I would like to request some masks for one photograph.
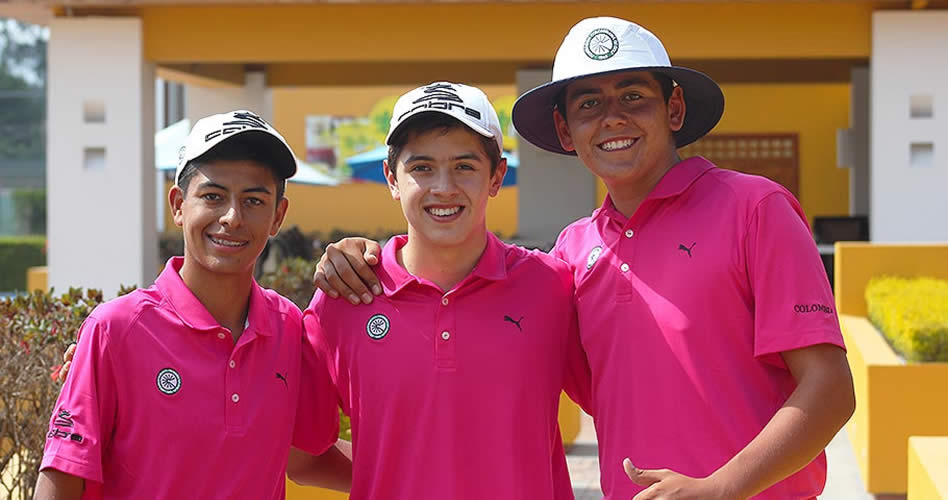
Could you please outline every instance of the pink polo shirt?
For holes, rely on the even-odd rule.
[[[626,500],[640,490],[625,476],[620,462],[627,456],[640,468],[669,468],[690,476],[706,476],[723,465],[756,436],[796,387],[780,352],[822,343],[843,346],[830,287],[801,207],[789,192],[767,179],[718,168],[702,157],[682,161],[667,173],[631,218],[623,217],[608,198],[600,209],[563,230],[553,253],[571,264],[574,272],[581,336],[592,373],[593,412],[600,443],[601,482],[606,499]],[[803,469],[755,498],[767,499],[813,498],[822,491],[827,468],[824,454]]]
[[[230,331],[220,326],[177,275],[184,259],[178,257],[171,259],[153,286],[99,305],[82,325],[73,365],[52,415],[41,468],[51,468],[86,479],[85,498],[126,499],[284,499],[286,458],[291,444],[319,454],[335,442],[338,425],[338,412],[328,374],[322,376],[322,388],[311,385],[320,379],[316,374],[307,374],[308,386],[300,390],[302,331],[300,310],[288,300],[253,283],[246,328],[235,346]],[[306,401],[306,424],[294,428],[300,396]],[[318,421],[313,408],[322,408]]]
[[[588,393],[589,380],[576,329],[571,275],[565,263],[544,254],[505,244],[489,233],[487,247],[472,273],[447,293],[430,281],[413,276],[397,263],[396,251],[408,241],[403,235],[385,245],[377,271],[385,292],[369,306],[354,306],[344,300],[333,300],[318,292],[303,316],[307,338],[326,359],[344,412],[351,416],[354,456],[352,500],[425,499],[477,500],[572,499],[572,494],[557,420],[559,396],[564,387],[573,394],[581,384]]]

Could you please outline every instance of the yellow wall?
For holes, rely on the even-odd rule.
[[[660,35],[674,58],[864,58],[870,54],[872,2],[644,2],[479,3],[386,5],[371,3],[343,5],[311,4],[307,5],[175,6],[155,5],[139,8],[144,21],[145,56],[155,62],[356,62],[395,61],[550,61],[566,30],[581,18],[599,15],[611,15],[633,19]]]
[[[907,500],[948,500],[948,437],[911,437],[909,441],[909,464],[908,495]]]
[[[864,289],[869,277],[876,275],[914,276],[921,274],[943,278],[948,272],[943,264],[948,256],[948,245],[882,245],[851,243],[836,243],[835,280],[837,306],[853,378],[857,404],[855,414],[847,425],[847,432],[868,491],[875,493],[905,493],[908,486],[908,440],[910,436],[948,435],[948,399],[932,396],[944,393],[948,383],[948,363],[904,364],[865,317]]]
[[[712,133],[799,133],[799,193],[802,206],[811,221],[814,216],[833,215],[847,215],[849,211],[849,169],[836,168],[836,129],[849,127],[850,84],[726,84],[722,86],[726,103],[724,115]],[[600,181],[598,191],[600,203],[605,195],[605,187]]]

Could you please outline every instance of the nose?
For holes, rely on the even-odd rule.
[[[458,192],[457,183],[455,177],[455,168],[444,168],[439,170],[435,180],[431,185],[431,192],[436,195],[446,197],[452,196]]]
[[[604,124],[611,127],[624,126],[628,120],[627,110],[622,105],[617,98],[608,98],[605,103],[605,111]]]
[[[238,201],[234,200],[227,207],[219,219],[219,223],[223,226],[230,228],[238,227],[242,222],[242,215]]]

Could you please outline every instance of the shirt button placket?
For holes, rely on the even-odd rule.
[[[226,361],[228,367],[225,371],[225,390],[224,394],[228,401],[225,407],[225,425],[228,431],[243,431],[243,407],[246,405],[240,402],[245,395],[242,390],[240,372],[237,368],[238,365],[237,360],[240,349],[246,349],[248,345],[233,346]]]
[[[453,369],[456,365],[456,343],[453,338],[453,326],[455,323],[455,317],[456,297],[450,298],[448,293],[441,297],[440,302],[441,306],[438,309],[436,328],[437,336],[435,340],[436,362],[437,369]]]

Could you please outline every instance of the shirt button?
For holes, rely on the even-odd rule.
[[[239,400],[240,399],[239,394],[235,393],[233,394],[232,394],[231,398],[234,403],[237,403]]]
[[[446,306],[449,304],[449,300],[447,297],[443,297],[441,302],[442,304],[442,305]]]
[[[446,341],[450,339],[450,333],[447,331],[443,331],[441,334],[442,339],[446,340]]]
[[[631,238],[634,234],[634,231],[631,229],[629,229],[625,231],[625,235],[627,238]]]
[[[622,272],[627,272],[629,269],[629,265],[626,263],[622,263],[624,264],[621,264],[620,268]]]
[[[223,332],[221,332],[217,335],[219,339],[225,339],[226,336],[225,335]]]
[[[229,363],[229,367],[231,368],[235,368],[236,364],[234,360],[230,360]]]

